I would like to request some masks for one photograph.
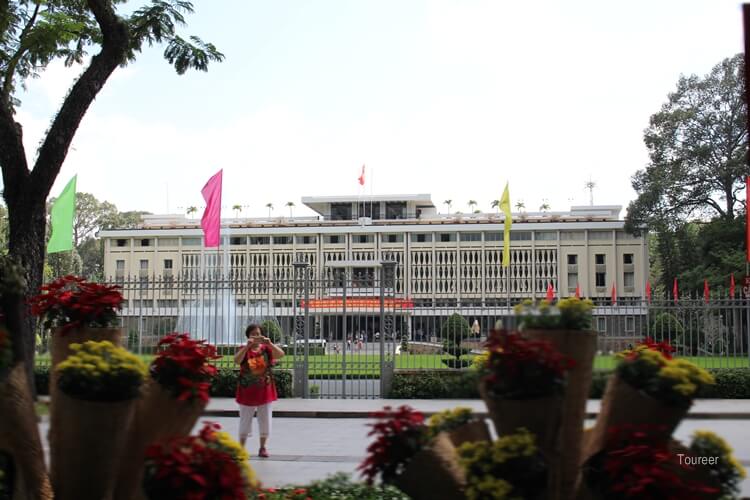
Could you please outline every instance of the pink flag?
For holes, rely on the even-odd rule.
[[[580,284],[577,284],[576,287],[575,293],[575,297],[580,299],[581,297],[581,293]]]
[[[617,296],[616,287],[614,283],[612,284],[611,295],[611,299],[612,305],[615,305],[617,302]]]
[[[708,304],[710,300],[710,291],[708,283],[706,279],[704,279],[704,300],[706,304]]]
[[[205,247],[218,247],[220,244],[221,206],[222,188],[222,169],[209,179],[203,188],[201,192],[206,203],[206,208],[201,220],[201,226],[204,233]]]
[[[361,175],[358,177],[358,181],[360,185],[364,186],[365,182],[365,166],[363,163],[361,171]]]
[[[651,284],[650,286],[650,281],[647,281],[645,291],[647,300],[649,304],[651,303],[652,293]]]
[[[548,286],[546,293],[546,300],[551,303],[554,299],[554,295],[555,296],[553,287],[551,281],[550,283],[549,281]]]
[[[735,298],[735,282],[734,275],[732,272],[730,280],[730,298],[733,299]]]

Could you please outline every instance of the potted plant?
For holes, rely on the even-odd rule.
[[[458,449],[459,461],[466,474],[466,498],[473,500],[501,498],[520,498],[532,500],[545,497],[547,468],[544,458],[535,444],[535,436],[522,427],[514,433],[502,436],[493,442],[481,441],[464,443]]]
[[[193,340],[186,334],[172,333],[161,340],[158,345],[159,349],[149,368],[150,376],[145,385],[143,397],[138,401],[133,427],[134,431],[123,460],[115,494],[116,499],[130,499],[142,481],[143,465],[142,461],[146,447],[151,443],[161,439],[188,435],[208,403],[211,380],[217,375],[217,368],[210,362],[221,357],[217,355],[216,347],[203,340]]]
[[[56,437],[51,450],[51,475],[55,497],[62,500],[83,499],[99,500],[112,498],[121,457],[128,440],[135,408],[135,401],[146,376],[147,368],[137,356],[107,341],[88,341],[81,344],[70,344],[72,354],[56,367],[58,389],[53,406],[56,410],[51,416],[51,423],[61,430]]]
[[[740,482],[747,477],[746,471],[734,455],[732,449],[723,438],[710,431],[696,431],[692,437],[692,441],[688,449],[695,457],[707,457],[709,462],[709,473],[719,485],[721,498],[736,498],[740,492]]]
[[[380,478],[383,483],[395,485],[415,500],[438,498],[462,498],[465,479],[463,472],[458,464],[455,448],[444,432],[432,437],[425,423],[423,414],[407,406],[402,406],[395,410],[387,406],[382,411],[372,414],[378,421],[374,423],[368,436],[376,436],[375,441],[367,448],[368,456],[358,468],[365,477],[368,484],[372,484],[376,478]]]
[[[431,436],[436,436],[442,432],[446,432],[454,445],[457,447],[466,442],[483,440],[490,441],[490,434],[484,419],[476,418],[473,414],[471,408],[458,407],[451,410],[447,410],[433,414],[428,420],[427,424]]]
[[[620,359],[614,374],[609,381],[602,400],[601,409],[595,425],[588,438],[586,456],[595,453],[604,446],[608,429],[623,424],[642,424],[655,423],[661,426],[661,440],[667,442],[678,424],[687,413],[695,396],[705,386],[713,383],[713,378],[709,373],[686,360],[672,358],[673,348],[666,342],[657,342],[647,338],[633,349],[624,351],[618,355]]]
[[[516,311],[518,315],[521,333],[528,338],[549,341],[560,353],[575,361],[575,366],[567,373],[567,386],[563,399],[560,447],[572,457],[580,456],[582,448],[583,423],[591,381],[591,376],[597,345],[597,334],[592,329],[592,317],[593,301],[574,298],[564,298],[553,304],[545,300],[535,304],[528,301],[517,306]],[[554,470],[560,469],[560,473],[552,472],[562,478],[562,484],[559,493],[561,498],[571,498],[579,481],[579,468],[576,460],[567,460],[562,462],[552,461],[549,466]]]
[[[248,464],[246,452],[225,433],[219,431],[218,424],[207,423],[197,436],[183,436],[162,441],[149,446],[146,452],[145,471],[143,482],[143,491],[147,498],[157,500],[180,500],[188,498],[202,499],[237,498],[249,498],[257,484],[252,470]]]

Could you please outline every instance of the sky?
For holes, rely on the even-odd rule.
[[[155,213],[184,213],[189,206],[203,207],[200,189],[214,172],[224,169],[223,216],[232,217],[232,205],[242,205],[242,216],[268,216],[267,202],[274,204],[273,216],[289,215],[286,202],[295,202],[294,215],[312,215],[301,203],[301,196],[428,193],[440,212],[448,211],[442,201],[452,199],[452,211],[469,211],[468,200],[477,200],[477,208],[488,212],[508,181],[512,206],[521,200],[530,212],[547,202],[555,212],[590,203],[586,182],[594,181],[593,204],[624,206],[636,197],[629,179],[649,162],[642,133],[683,74],[707,74],[716,63],[743,50],[741,3],[723,0],[588,0],[517,2],[470,0],[221,0],[198,0],[182,34],[195,34],[215,44],[227,58],[204,73],[192,71],[180,77],[162,57],[163,47],[147,48],[136,62],[115,72],[85,116],[50,196],[57,196],[72,175],[78,174],[78,189],[116,204],[120,210],[144,210]],[[40,140],[81,68],[53,64],[38,78],[29,82],[16,118],[23,124],[27,154],[32,162]],[[356,180],[365,164],[365,188]]]

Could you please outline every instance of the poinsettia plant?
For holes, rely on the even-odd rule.
[[[669,448],[669,444],[659,437],[662,435],[661,429],[652,425],[625,425],[609,428],[605,449],[588,460],[584,467],[584,476],[591,491],[598,498],[615,499],[669,499],[673,500],[711,498],[716,498],[719,490],[716,486],[699,480],[690,466]]]
[[[509,399],[532,399],[560,394],[564,389],[567,371],[575,365],[575,361],[557,351],[549,341],[526,339],[520,333],[494,329],[485,345],[489,353],[483,371],[483,380],[490,396]]]
[[[109,327],[117,325],[117,313],[121,310],[124,300],[118,286],[97,284],[72,275],[67,275],[41,287],[41,293],[29,299],[32,314],[39,317],[43,318],[45,328],[60,327],[62,335],[71,330],[83,327]]]
[[[715,383],[712,375],[696,365],[686,360],[672,358],[673,347],[666,341],[657,342],[650,338],[646,338],[632,349],[624,351],[618,355],[620,360],[616,368],[617,375],[631,386],[668,405],[677,407],[686,408],[690,406],[694,398],[703,387]]]
[[[187,333],[172,333],[162,339],[159,343],[159,351],[151,364],[150,371],[152,378],[167,389],[180,401],[189,401],[200,400],[208,403],[211,380],[217,375],[217,368],[209,362],[222,357],[217,354],[216,347],[203,340],[192,340]]]
[[[371,415],[378,420],[370,425],[372,429],[367,436],[375,436],[375,440],[367,449],[368,454],[364,461],[358,468],[365,477],[368,484],[372,484],[379,475],[383,483],[391,483],[402,472],[404,467],[429,441],[430,437],[428,428],[425,424],[424,415],[408,406],[404,405],[394,410],[388,405],[382,410]]]
[[[187,499],[196,500],[248,498],[253,490],[257,487],[257,483],[247,461],[247,456],[242,448],[224,433],[219,431],[220,427],[213,423],[206,423],[197,436],[190,436],[174,438],[148,446],[146,451],[145,470],[143,487],[147,497],[151,499],[168,500]]]

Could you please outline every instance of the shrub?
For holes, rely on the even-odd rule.
[[[220,369],[212,382],[210,393],[212,397],[228,397],[233,398],[236,393],[237,382],[239,375],[239,370],[231,369]],[[274,369],[273,374],[279,398],[285,398],[292,397],[293,388],[292,379],[292,370]]]
[[[462,340],[471,334],[471,329],[467,320],[463,318],[460,314],[454,312],[441,326],[441,335],[443,339],[443,350],[454,358],[441,361],[450,368],[464,368],[470,365],[472,361],[460,358],[472,352],[469,348],[461,347]]]
[[[269,338],[274,344],[282,342],[282,331],[277,321],[275,320],[267,319],[260,324],[263,334]]]
[[[344,473],[338,473],[323,480],[315,481],[306,485],[297,485],[280,488],[262,489],[249,498],[254,499],[263,498],[267,500],[284,500],[312,498],[317,499],[362,500],[408,500],[409,497],[393,486],[368,486],[363,482],[353,481],[349,475]]]

